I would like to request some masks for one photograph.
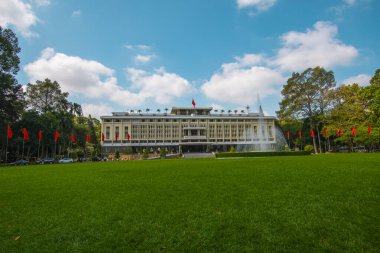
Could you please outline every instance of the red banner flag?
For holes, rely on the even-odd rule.
[[[131,134],[127,133],[127,140],[130,141],[131,136],[129,135]]]
[[[103,132],[101,135],[101,140],[104,142],[105,137]]]
[[[314,130],[312,128],[310,131],[310,137],[313,138],[314,138],[315,134],[314,136]]]
[[[328,129],[324,128],[323,133],[324,137],[327,137],[328,133],[327,134],[327,130]]]
[[[192,104],[195,109],[196,104],[194,99],[192,99]]]
[[[23,136],[24,140],[25,141],[29,140],[29,138],[28,131],[24,128],[22,131],[22,133],[24,137]]]
[[[371,130],[372,132],[371,126],[368,126],[367,130],[367,134],[370,135],[371,135]]]
[[[9,125],[8,126],[7,133],[7,137],[8,139],[12,139],[13,135],[13,133]]]
[[[88,133],[86,136],[86,142],[89,143],[90,143],[90,135]]]
[[[356,135],[356,128],[355,127],[351,129],[351,133],[353,137],[354,136]]]
[[[38,139],[40,143],[42,140],[42,130],[39,130],[38,135]]]
[[[342,135],[342,131],[339,127],[338,132],[338,136],[341,137]]]
[[[75,143],[75,138],[74,134],[71,134],[71,142],[74,143]]]
[[[118,141],[119,135],[118,131],[117,133],[116,131],[115,136],[116,141]]]
[[[287,138],[290,139],[290,131],[287,131],[286,135],[287,133]]]
[[[302,131],[298,131],[298,134],[299,138],[302,138]]]
[[[60,135],[57,131],[55,131],[54,140],[54,142],[58,142],[57,141]]]

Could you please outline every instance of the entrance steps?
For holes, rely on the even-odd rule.
[[[212,153],[192,153],[188,152],[190,153],[185,153],[183,154],[183,158],[215,158],[214,154]]]

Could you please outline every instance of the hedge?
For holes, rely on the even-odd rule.
[[[312,153],[309,151],[300,151],[286,152],[283,151],[279,152],[238,152],[230,153],[232,152],[220,153],[215,153],[215,157],[218,158],[222,158],[241,157],[259,157],[278,156],[302,156],[309,155]]]

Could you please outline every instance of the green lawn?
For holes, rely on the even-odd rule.
[[[137,161],[15,167],[0,167],[0,252],[137,252],[357,252],[380,252],[380,154],[343,154],[300,157],[276,157],[214,160],[210,159]]]

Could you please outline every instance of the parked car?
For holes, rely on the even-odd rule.
[[[21,159],[19,160],[18,160],[11,164],[16,165],[29,165],[29,161],[28,161]]]
[[[64,158],[60,160],[59,159],[59,163],[73,163],[74,162],[72,158]]]
[[[54,158],[44,158],[46,159],[37,160],[36,163],[41,164],[51,164],[55,163],[55,162]]]

